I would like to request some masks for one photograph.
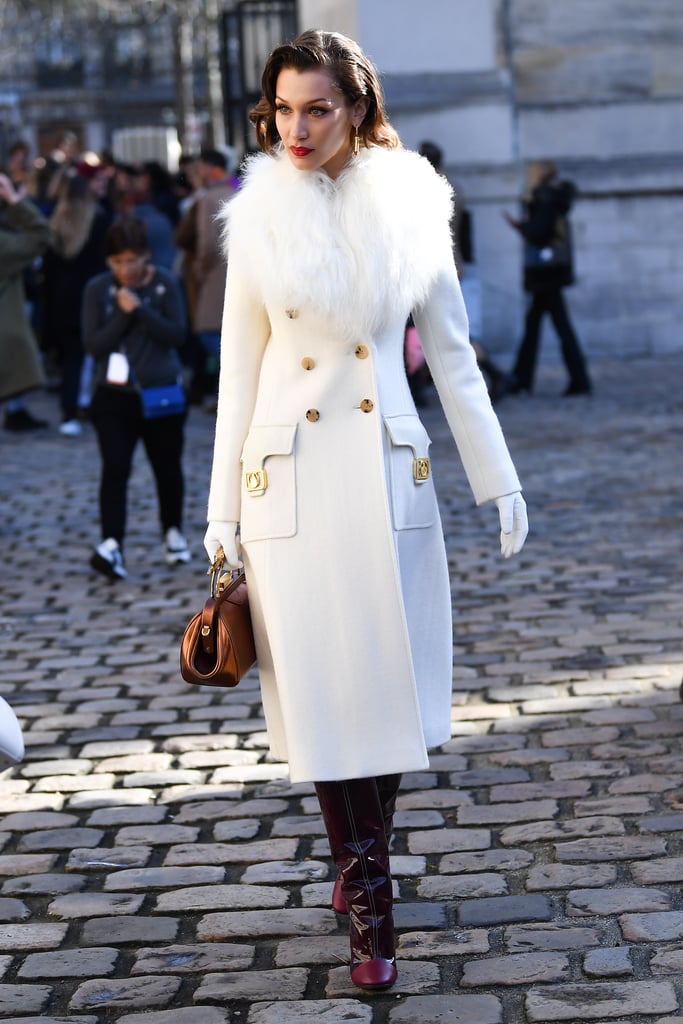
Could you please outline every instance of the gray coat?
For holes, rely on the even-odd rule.
[[[50,236],[50,226],[37,209],[24,200],[4,208],[0,225],[0,399],[6,399],[43,385],[45,378],[37,344],[28,319],[22,273],[47,247]]]

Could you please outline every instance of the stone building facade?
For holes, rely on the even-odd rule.
[[[315,25],[344,32],[358,39],[382,71],[390,115],[406,146],[431,138],[443,147],[447,172],[472,214],[475,253],[483,290],[484,342],[493,350],[511,358],[524,318],[519,238],[502,219],[502,210],[514,211],[523,187],[525,163],[536,158],[553,158],[580,191],[572,216],[578,280],[568,299],[588,355],[662,353],[683,348],[683,60],[683,0],[571,0],[298,0],[296,14],[300,28]],[[172,123],[179,76],[169,19],[142,26],[132,17],[115,26],[92,19],[72,37],[39,20],[26,4],[26,23],[0,34],[0,124],[18,125],[39,152],[51,145],[58,130],[77,125],[83,147],[97,150],[111,144],[113,130],[128,125],[164,126]],[[275,11],[281,5],[237,0],[210,0],[222,12]],[[253,91],[260,53],[249,53]],[[543,346],[543,358],[555,358],[555,343]],[[272,24],[270,33],[262,32],[262,47],[273,43]],[[202,106],[200,73],[196,96]],[[224,69],[231,58],[225,45]]]
[[[336,28],[358,38],[382,71],[391,118],[408,147],[429,137],[443,146],[448,175],[461,192],[473,216],[476,258],[483,288],[484,340],[492,349],[512,356],[524,315],[519,238],[503,221],[502,210],[514,211],[524,183],[524,162],[537,158],[552,158],[580,190],[572,216],[576,255],[577,284],[567,295],[582,339],[590,355],[663,353],[683,348],[683,30],[683,9],[680,0],[571,0],[422,0],[300,0],[300,23]],[[556,358],[556,344],[543,345],[544,358]]]

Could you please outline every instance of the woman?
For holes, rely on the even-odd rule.
[[[562,293],[563,288],[573,283],[573,255],[567,217],[576,191],[571,183],[559,180],[553,161],[541,160],[529,164],[522,219],[516,219],[504,212],[504,217],[510,225],[520,232],[525,241],[524,289],[532,295],[526,316],[524,336],[520,345],[508,391],[532,393],[542,317],[549,314],[560,340],[562,354],[569,376],[564,397],[591,393],[591,386],[580,346],[569,317]]]
[[[264,706],[273,755],[289,761],[292,781],[314,781],[339,877],[332,897],[335,908],[350,915],[351,980],[365,990],[388,988],[396,979],[388,842],[400,773],[428,768],[427,748],[449,740],[452,676],[452,619],[447,561],[428,457],[429,442],[411,397],[403,362],[404,325],[412,309],[426,356],[478,502],[498,500],[505,556],[520,550],[527,531],[520,486],[468,339],[467,322],[450,251],[450,188],[419,155],[404,151],[385,114],[377,71],[355,43],[338,34],[312,31],[273,51],[263,72],[261,100],[251,115],[263,154],[249,161],[241,192],[225,207],[228,265],[217,423],[205,545],[212,559],[221,544],[231,567],[243,559],[247,577]]]
[[[23,186],[18,190],[5,174],[0,173],[0,403],[5,402],[4,429],[15,432],[46,428],[47,422],[32,415],[24,406],[24,393],[44,385],[45,377],[36,340],[27,313],[24,273],[48,245],[50,234],[48,223],[30,202],[24,198]]]
[[[84,352],[81,337],[81,310],[84,291],[88,280],[106,269],[103,246],[108,220],[104,212],[100,209],[87,180],[77,169],[70,167],[62,171],[55,207],[51,215],[52,242],[43,259],[43,349],[54,352],[61,366],[60,398],[62,417],[60,433],[65,436],[77,436],[82,432],[78,417],[78,400]]]
[[[122,548],[125,534],[127,486],[135,448],[141,439],[156,480],[166,563],[173,565],[190,561],[190,552],[181,531],[184,485],[181,461],[184,436],[185,411],[181,388],[167,415],[145,416],[145,390],[177,384],[182,370],[177,350],[183,343],[186,331],[182,297],[176,281],[168,271],[151,266],[144,223],[134,218],[122,218],[107,230],[104,246],[109,271],[91,280],[86,288],[83,306],[83,339],[85,351],[95,356],[95,391],[91,404],[91,418],[97,434],[102,460],[102,472],[99,497],[102,539],[90,559],[93,568],[114,580],[127,577]]]

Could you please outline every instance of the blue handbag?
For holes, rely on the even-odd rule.
[[[148,419],[180,414],[185,411],[187,402],[183,387],[178,383],[167,385],[140,389],[143,418]]]

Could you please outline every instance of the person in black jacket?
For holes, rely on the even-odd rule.
[[[94,356],[96,386],[91,405],[91,419],[97,434],[102,460],[100,491],[100,516],[103,540],[92,553],[91,566],[113,580],[127,578],[122,549],[126,526],[126,497],[134,450],[141,439],[156,481],[165,560],[169,566],[190,561],[190,551],[181,530],[184,483],[181,461],[185,420],[184,400],[150,416],[144,405],[145,390],[172,388],[180,382],[182,368],[178,352],[186,337],[184,306],[179,286],[171,272],[152,265],[144,222],[125,216],[111,225],[105,236],[104,248],[109,271],[90,280],[85,288],[82,316],[83,349]]]
[[[62,171],[56,192],[56,204],[50,218],[52,233],[51,244],[42,260],[42,343],[44,350],[54,354],[61,368],[60,402],[62,414],[61,435],[69,437],[79,436],[82,429],[78,417],[78,397],[84,355],[81,334],[81,311],[83,295],[88,280],[106,270],[104,251],[104,238],[108,225],[108,219],[91,190],[85,175],[74,167],[67,167]]]
[[[525,241],[524,262],[524,289],[532,295],[526,316],[524,335],[517,353],[510,390],[532,392],[542,317],[548,313],[560,340],[562,355],[570,378],[563,396],[590,394],[591,386],[583,355],[563,298],[562,289],[574,282],[571,236],[568,215],[575,193],[574,184],[559,179],[555,164],[547,159],[530,163],[527,175],[527,188],[522,202],[523,212],[519,220],[504,212],[506,221],[520,233]]]

